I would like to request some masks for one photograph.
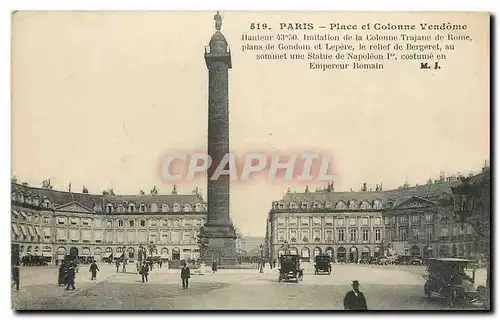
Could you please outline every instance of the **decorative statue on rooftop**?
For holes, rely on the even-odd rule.
[[[215,25],[216,30],[219,31],[221,30],[222,22],[222,18],[218,10],[217,13],[214,17]]]
[[[50,179],[43,180],[42,184],[42,188],[48,189],[52,189],[51,181],[50,180],[52,179],[48,178]]]
[[[177,193],[177,188],[175,184],[174,183],[172,194],[176,195]]]
[[[71,192],[71,183],[70,181],[68,188],[68,192],[72,193]]]
[[[158,192],[156,186],[154,186],[152,190],[150,192],[151,195],[158,195]]]
[[[145,192],[142,190],[140,190],[140,194],[141,196],[145,195]]]
[[[84,184],[83,188],[82,193],[87,194],[88,194],[88,190],[86,186]]]

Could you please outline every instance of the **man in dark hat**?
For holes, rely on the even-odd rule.
[[[92,276],[91,280],[95,280],[96,278],[97,271],[99,271],[99,269],[95,261],[95,259],[90,266],[89,271],[91,272]]]
[[[71,290],[75,290],[75,280],[76,272],[75,267],[76,269],[76,264],[74,263],[70,263],[66,274],[66,283],[67,285],[65,290],[70,290],[70,286],[71,288]]]
[[[16,286],[16,290],[19,290],[20,274],[20,266],[18,262],[12,266],[12,273],[13,287],[14,285]]]
[[[363,293],[359,291],[359,282],[355,279],[352,284],[353,290],[350,291],[346,293],[344,300],[344,306],[345,310],[367,310],[367,306],[365,297]]]
[[[183,290],[187,290],[190,276],[190,270],[186,262],[183,262],[183,267],[181,270],[181,277]]]

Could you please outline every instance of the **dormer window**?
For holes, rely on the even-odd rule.
[[[153,212],[158,212],[158,205],[156,203],[152,203],[150,206],[150,211]]]
[[[184,208],[184,212],[191,212],[192,210],[192,208],[190,204],[185,204]]]
[[[111,204],[107,204],[106,208],[106,212],[108,213],[112,213],[113,211],[113,205]]]
[[[293,209],[297,209],[297,204],[292,202],[291,204],[290,202],[290,208]]]
[[[360,208],[362,209],[366,209],[365,210],[370,208],[370,204],[365,200],[366,201],[363,201]]]
[[[321,207],[319,203],[314,203],[314,209],[320,209]]]
[[[175,212],[179,212],[181,207],[180,204],[176,203],[174,203],[173,207],[173,211]]]
[[[307,201],[302,201],[301,204],[301,208],[303,209],[307,209],[308,208],[308,204]]]
[[[373,204],[373,208],[376,209],[382,209],[382,204],[380,200],[375,200]]]
[[[325,208],[332,208],[332,202],[327,201],[325,204]]]
[[[280,209],[284,209],[285,205],[285,203],[283,202],[279,202],[278,207]]]
[[[39,199],[36,195],[33,199],[33,205],[38,206],[39,206]]]
[[[197,203],[195,208],[196,212],[202,212],[203,210],[203,205],[199,203]]]
[[[94,208],[93,208],[95,212],[101,212],[102,210],[101,205],[100,203],[96,203],[94,206]]]
[[[20,192],[17,196],[17,197],[18,202],[22,202],[20,203],[24,202],[24,195],[21,193]]]
[[[169,207],[168,204],[163,204],[162,207],[162,212],[168,212],[169,211]]]
[[[350,201],[349,204],[349,209],[357,209],[357,207],[358,207],[356,202],[354,201]]]
[[[45,199],[43,203],[43,207],[45,208],[49,208],[50,206],[50,201],[47,199]]]
[[[146,212],[146,205],[145,204],[141,204],[140,207],[140,212]]]
[[[135,204],[131,203],[130,205],[129,203],[128,211],[131,212],[135,212]]]
[[[121,213],[125,212],[125,207],[121,204],[119,204],[118,207],[118,212]]]
[[[25,198],[25,202],[28,204],[31,204],[32,202],[31,196],[29,196]]]

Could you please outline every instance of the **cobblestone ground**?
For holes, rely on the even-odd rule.
[[[190,280],[190,288],[184,292],[181,287],[179,270],[154,269],[150,274],[148,283],[142,283],[139,275],[133,272],[117,273],[115,267],[108,265],[101,265],[97,280],[91,282],[89,270],[82,267],[76,278],[76,291],[67,291],[57,285],[57,267],[29,268],[21,268],[21,289],[12,291],[12,309],[22,310],[144,310],[201,309],[343,309],[343,296],[350,288],[351,281],[355,279],[359,281],[370,309],[400,310],[404,309],[417,310],[427,310],[448,309],[446,303],[438,298],[428,299],[423,294],[423,275],[425,271],[424,267],[344,265],[333,264],[331,275],[314,275],[311,265],[305,265],[304,281],[297,283],[277,283],[278,271],[266,269],[262,274],[255,270],[221,270],[215,274],[209,273],[203,275],[193,274]],[[485,273],[478,272],[477,279],[480,285]]]

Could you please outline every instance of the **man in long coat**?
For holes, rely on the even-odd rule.
[[[75,290],[75,280],[76,272],[75,267],[77,266],[73,263],[70,263],[66,274],[66,281],[67,287],[66,285],[66,290],[70,290],[70,286],[71,288],[71,290]]]
[[[95,262],[94,260],[90,266],[89,270],[92,274],[92,276],[91,280],[95,280],[96,278],[97,271],[99,271],[99,269],[96,263]]]
[[[367,306],[366,301],[364,294],[360,291],[359,290],[359,282],[355,279],[352,284],[353,290],[350,291],[346,293],[344,300],[344,306],[345,310],[367,310]]]

